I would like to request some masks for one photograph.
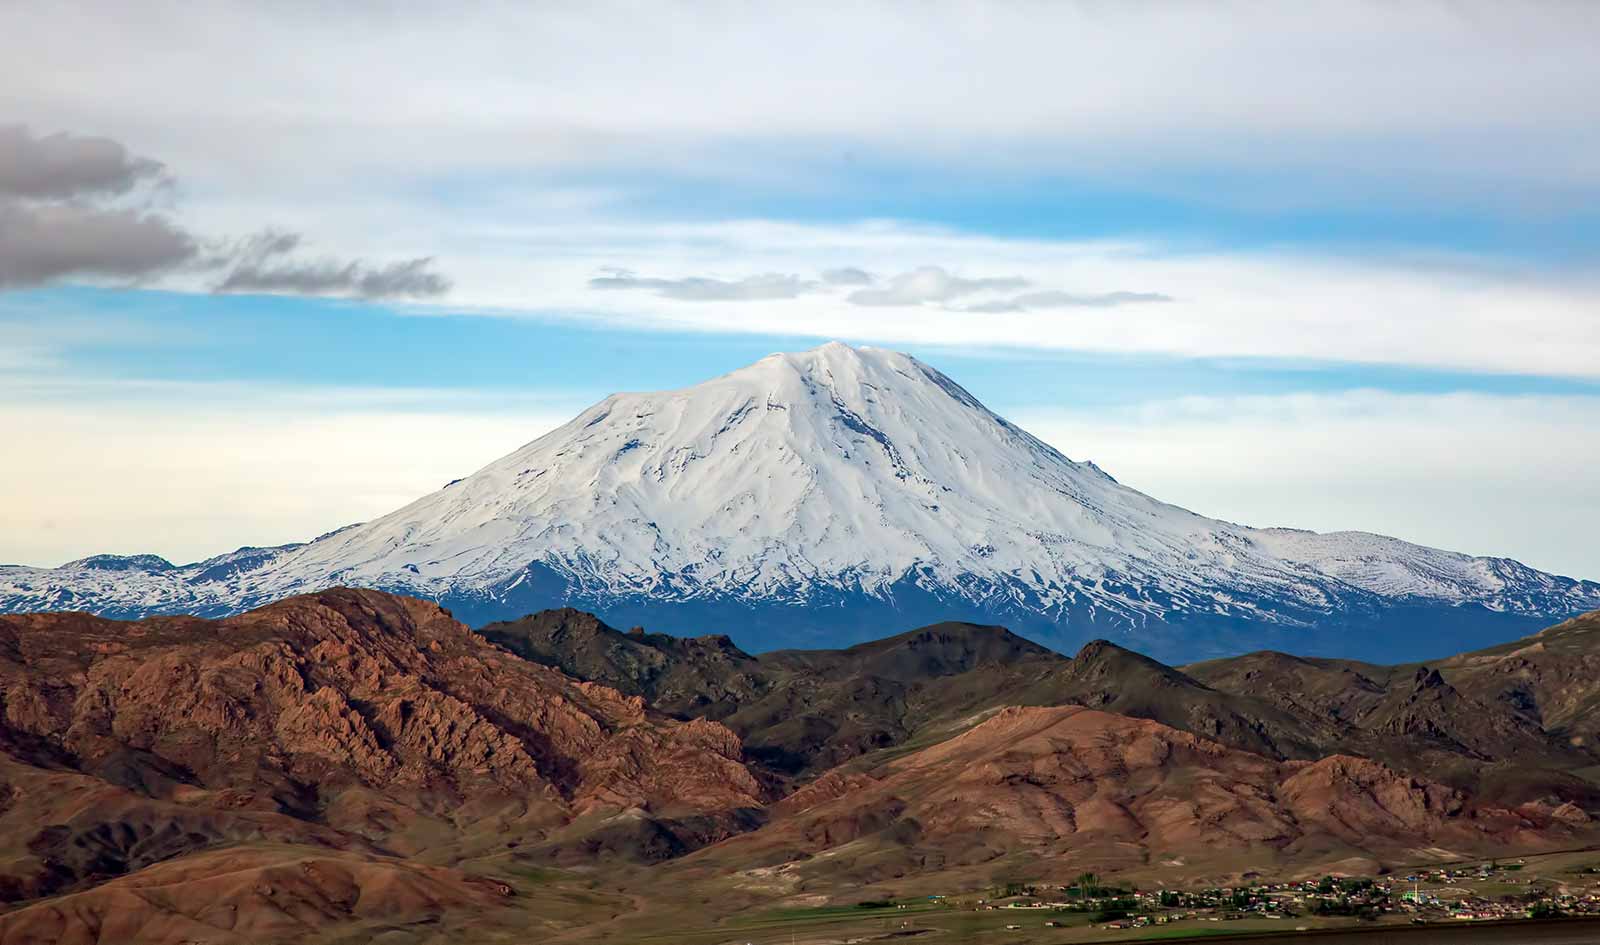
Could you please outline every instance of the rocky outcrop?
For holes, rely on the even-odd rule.
[[[283,602],[217,623],[170,617],[126,625],[68,613],[0,618],[13,631],[17,656],[0,660],[0,697],[9,729],[56,745],[82,767],[130,748],[172,765],[208,788],[255,786],[263,779],[347,783],[397,792],[513,792],[559,805],[575,803],[601,790],[618,803],[646,808],[717,805],[725,800],[759,804],[759,790],[741,765],[738,738],[714,722],[688,726],[648,712],[641,700],[514,657],[475,635],[433,604],[371,592],[336,590]],[[606,762],[633,756],[631,767]]]
[[[385,890],[398,880],[373,858],[440,847],[483,842],[534,848],[575,819],[627,810],[646,818],[713,818],[762,806],[769,797],[747,767],[738,736],[714,721],[676,721],[647,708],[642,700],[517,657],[468,630],[435,604],[373,592],[338,589],[279,603],[220,621],[164,616],[125,624],[72,613],[0,617],[0,902],[75,892],[58,932],[69,941],[97,910],[122,908],[137,877],[160,865],[230,846],[289,845],[303,856],[355,858],[329,870],[370,874]],[[58,921],[34,909],[0,915],[0,943],[31,934]],[[211,921],[175,907],[161,911],[163,928]],[[430,888],[436,878],[409,872],[405,881]]]
[[[1471,823],[1462,817],[1466,797],[1460,791],[1400,774],[1374,761],[1347,756],[1334,756],[1300,767],[1282,782],[1278,795],[1299,823],[1325,831],[1355,845],[1377,838],[1430,838],[1441,835],[1454,823]]]

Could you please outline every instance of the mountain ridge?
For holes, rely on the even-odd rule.
[[[366,586],[436,599],[475,624],[566,604],[685,635],[702,626],[736,626],[735,640],[754,650],[851,644],[880,626],[958,621],[1010,624],[1028,637],[1065,648],[1102,636],[1169,659],[1192,659],[1260,648],[1358,655],[1366,647],[1414,646],[1417,658],[1489,644],[1600,605],[1600,584],[1545,574],[1509,559],[1465,556],[1364,533],[1252,528],[1203,517],[1125,487],[1092,463],[1074,461],[991,411],[949,377],[908,355],[831,343],[810,351],[776,356],[680,391],[611,395],[557,429],[400,510],[300,545],[240,551],[186,567],[109,570],[80,563],[60,569],[0,568],[0,611],[83,608],[122,617],[177,609],[217,616],[334,583]]]
[[[566,609],[489,625],[478,631],[493,643],[571,675],[610,685],[675,718],[713,718],[740,735],[747,752],[787,778],[801,783],[826,768],[870,759],[947,736],[1002,706],[1078,705],[1162,724],[1250,753],[1279,760],[1313,760],[1341,753],[1373,758],[1395,768],[1475,791],[1484,777],[1506,781],[1499,769],[1513,765],[1530,774],[1520,786],[1514,777],[1494,791],[1519,802],[1544,793],[1600,799],[1600,791],[1564,773],[1593,765],[1600,742],[1571,736],[1600,724],[1600,711],[1575,715],[1573,731],[1547,728],[1489,686],[1504,683],[1504,674],[1470,653],[1427,666],[1387,666],[1259,653],[1177,668],[1108,641],[1090,641],[1072,657],[1041,647],[1001,627],[945,622],[842,649],[776,651],[755,655],[741,652],[724,634],[685,639],[635,629],[624,634],[590,614]],[[1600,653],[1600,638],[1585,634],[1559,661],[1563,671],[1550,703],[1600,705],[1600,689],[1584,679]]]

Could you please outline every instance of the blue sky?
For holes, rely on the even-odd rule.
[[[115,8],[0,13],[0,123],[20,144],[0,164],[0,417],[30,449],[0,472],[0,560],[47,565],[103,550],[193,558],[245,544],[294,540],[378,514],[516,447],[610,390],[679,387],[780,351],[836,339],[905,349],[946,371],[998,411],[1157,497],[1247,523],[1365,529],[1599,578],[1596,406],[1600,406],[1600,67],[1592,53],[1594,8],[1568,4],[1336,4],[1311,12],[1227,2],[1209,6],[808,5],[805,9],[663,5],[644,10],[494,8],[475,18],[424,3],[397,17],[355,7],[339,22],[292,7],[156,4],[127,19]],[[175,29],[204,32],[210,43],[152,58]]]

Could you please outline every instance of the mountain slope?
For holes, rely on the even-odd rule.
[[[645,633],[641,628],[624,635],[590,614],[566,608],[532,614],[514,621],[492,623],[480,629],[482,636],[529,660],[551,666],[576,677],[609,686],[630,695],[640,696],[659,710],[683,717],[723,718],[769,689],[772,682],[756,658],[737,648],[727,636],[683,637]]]
[[[1472,695],[1480,701],[1512,709],[1549,730],[1576,743],[1600,748],[1600,610],[1569,620],[1529,637],[1484,650],[1463,654],[1438,662],[1438,668],[1455,687]]]
[[[949,378],[908,355],[836,344],[773,357],[682,391],[610,396],[570,422],[479,471],[386,516],[297,546],[181,568],[132,559],[93,559],[56,570],[0,569],[0,605],[9,610],[76,607],[114,614],[183,609],[222,614],[291,593],[339,583],[386,588],[439,600],[475,622],[567,603],[679,633],[721,624],[752,649],[851,642],[877,626],[949,619],[1007,623],[1062,647],[1109,635],[1165,657],[1195,657],[1258,648],[1265,630],[1299,652],[1360,652],[1390,627],[1408,621],[1419,657],[1486,643],[1600,605],[1600,585],[1544,574],[1507,559],[1469,557],[1366,534],[1256,529],[1205,518],[1123,486],[1090,463],[1075,462],[988,410]]]
[[[738,649],[724,636],[681,638],[635,630],[624,635],[588,614],[559,609],[487,626],[480,631],[485,637],[522,656],[641,697],[655,709],[684,719],[704,717],[721,722],[741,736],[747,753],[781,775],[806,776],[863,754],[898,746],[924,730],[947,726],[964,715],[992,707],[1007,699],[1028,699],[1030,686],[1047,690],[1032,698],[1059,702],[1059,694],[1039,685],[1067,660],[1000,627],[946,623],[841,650],[787,650],[753,656]]]
[[[1592,612],[1512,642],[1423,664],[1375,665],[1344,660],[1308,659],[1268,650],[1186,666],[1186,672],[1223,692],[1253,695],[1299,715],[1401,740],[1415,753],[1433,747],[1468,756],[1514,760],[1521,764],[1564,767],[1600,747],[1600,612]],[[1363,753],[1380,754],[1370,744],[1362,746]]]

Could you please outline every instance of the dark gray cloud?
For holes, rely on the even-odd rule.
[[[827,270],[822,273],[822,279],[826,284],[838,286],[864,286],[873,284],[875,279],[872,274],[862,269],[851,267],[840,268]]]
[[[1028,286],[1027,280],[1017,277],[962,278],[936,266],[926,266],[893,276],[884,287],[860,289],[847,296],[847,300],[857,305],[874,306],[901,306],[918,305],[931,302],[946,302],[979,292],[990,291],[1011,291]]]
[[[79,136],[61,133],[37,137],[22,125],[0,125],[0,195],[34,199],[60,199],[92,195],[125,193],[137,185],[163,178],[165,168],[158,162],[133,155],[121,144],[108,138]]]
[[[196,239],[164,216],[127,209],[101,209],[73,204],[32,205],[19,202],[0,203],[0,289],[29,287],[72,276],[91,276],[139,279],[192,262],[199,252]]]
[[[161,163],[131,155],[125,147],[111,139],[60,134],[38,137],[21,125],[0,126],[0,288],[22,288],[78,276],[138,279],[188,263],[198,257],[199,241],[167,216],[131,207],[107,205],[105,201],[138,187],[165,179]]]
[[[302,238],[297,234],[280,231],[265,231],[244,241],[236,250],[225,279],[214,288],[218,293],[263,293],[319,295],[345,295],[371,299],[439,296],[451,289],[451,281],[433,270],[434,258],[424,257],[377,266],[364,261],[298,260],[284,258],[301,247]]]
[[[988,301],[964,306],[962,310],[978,313],[999,313],[1058,308],[1108,308],[1134,304],[1163,303],[1173,301],[1172,297],[1159,293],[1121,291],[1093,294],[1084,294],[1053,290],[1045,290],[1018,295],[1010,298]]]
[[[131,154],[122,144],[107,138],[59,134],[37,137],[21,126],[0,126],[0,289],[28,287],[76,277],[145,279],[182,269],[227,272],[214,291],[354,296],[369,299],[438,296],[449,290],[451,282],[435,270],[432,256],[384,263],[355,260],[293,258],[303,239],[297,234],[272,230],[230,243],[202,238],[167,216],[135,207],[136,198],[169,181],[162,163]]]
[[[736,280],[727,280],[705,277],[692,277],[673,279],[643,277],[626,270],[614,269],[588,281],[589,288],[597,290],[650,291],[662,297],[691,301],[751,301],[795,298],[817,288],[817,283],[792,275],[772,273],[755,275]]]

